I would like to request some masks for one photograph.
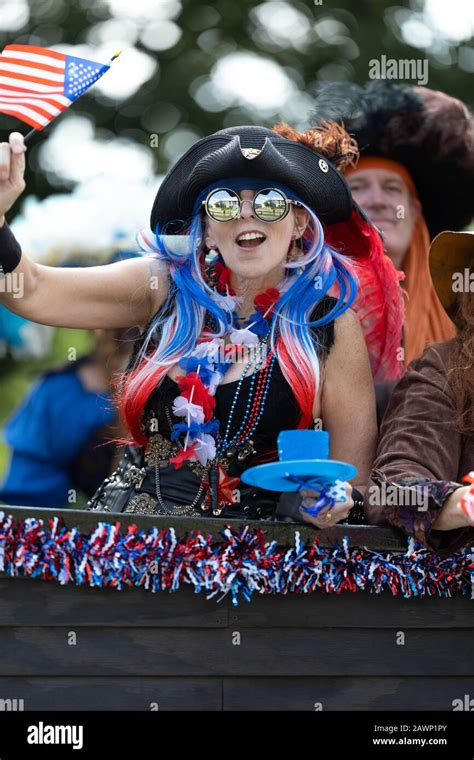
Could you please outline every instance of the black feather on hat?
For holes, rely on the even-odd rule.
[[[378,156],[391,159],[403,165],[409,172],[416,187],[428,228],[432,237],[443,229],[458,230],[468,225],[474,216],[474,130],[472,114],[462,102],[441,92],[422,87],[403,85],[378,80],[367,83],[364,87],[348,83],[325,84],[319,89],[310,118],[311,126],[318,126],[325,120],[331,119],[343,125],[357,141],[361,156]]]

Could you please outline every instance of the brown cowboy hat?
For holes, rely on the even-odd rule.
[[[457,291],[453,286],[455,282],[455,275],[464,276],[465,270],[471,270],[474,259],[474,231],[464,231],[460,232],[444,231],[437,235],[431,244],[430,248],[429,263],[431,275],[436,292],[448,316],[454,321],[457,313]]]

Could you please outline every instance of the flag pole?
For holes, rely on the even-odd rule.
[[[29,142],[32,136],[38,132],[39,130],[35,129],[30,130],[24,137],[24,142],[25,144]]]
[[[35,128],[32,128],[24,137],[24,144],[28,143],[31,139],[37,132],[42,131]],[[122,51],[121,50],[117,52],[110,58],[109,64],[111,64],[115,59],[119,57]],[[50,122],[44,126],[49,126]]]

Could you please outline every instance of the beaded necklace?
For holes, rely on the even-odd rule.
[[[221,340],[202,340],[190,355],[179,362],[179,366],[186,370],[186,374],[176,378],[180,394],[173,403],[173,411],[176,416],[183,418],[183,422],[172,425],[171,440],[182,440],[183,446],[178,455],[170,459],[172,465],[178,469],[187,460],[197,460],[204,465],[215,463],[220,456],[229,455],[229,451],[250,441],[259,424],[264,411],[272,374],[276,358],[272,351],[266,351],[270,332],[270,321],[281,292],[275,288],[270,288],[253,300],[256,310],[249,318],[247,327],[239,328],[240,320],[235,313],[236,300],[229,283],[230,271],[218,261],[211,271],[210,282],[220,294],[228,298],[234,307],[233,322],[234,328],[230,335],[230,343],[223,349],[247,349],[252,354],[245,365],[236,387],[224,434],[219,433],[219,423],[214,416],[216,388],[221,384],[231,364],[219,360],[218,354],[222,349]],[[243,419],[235,433],[231,433],[238,402],[244,381],[253,367]],[[223,478],[220,471],[218,476],[219,484]]]
[[[276,358],[271,351],[269,357],[263,357],[258,361],[251,377],[249,392],[242,421],[238,430],[233,437],[229,439],[230,430],[243,382],[253,361],[248,362],[239,380],[232,402],[225,432],[223,437],[219,436],[218,441],[217,454],[221,455],[228,449],[246,442],[250,439],[258,426],[264,410],[273,368]],[[260,350],[267,346],[267,337],[259,343]],[[261,366],[265,361],[266,367],[262,370]]]

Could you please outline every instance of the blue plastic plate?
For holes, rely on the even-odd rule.
[[[311,480],[314,484],[325,485],[337,480],[348,481],[357,474],[357,468],[350,464],[334,460],[316,460],[302,460],[267,463],[250,468],[242,474],[241,479],[244,483],[270,491],[293,492],[298,491],[300,485],[287,478],[286,474],[297,476],[304,479],[308,478],[308,487],[311,487]]]

